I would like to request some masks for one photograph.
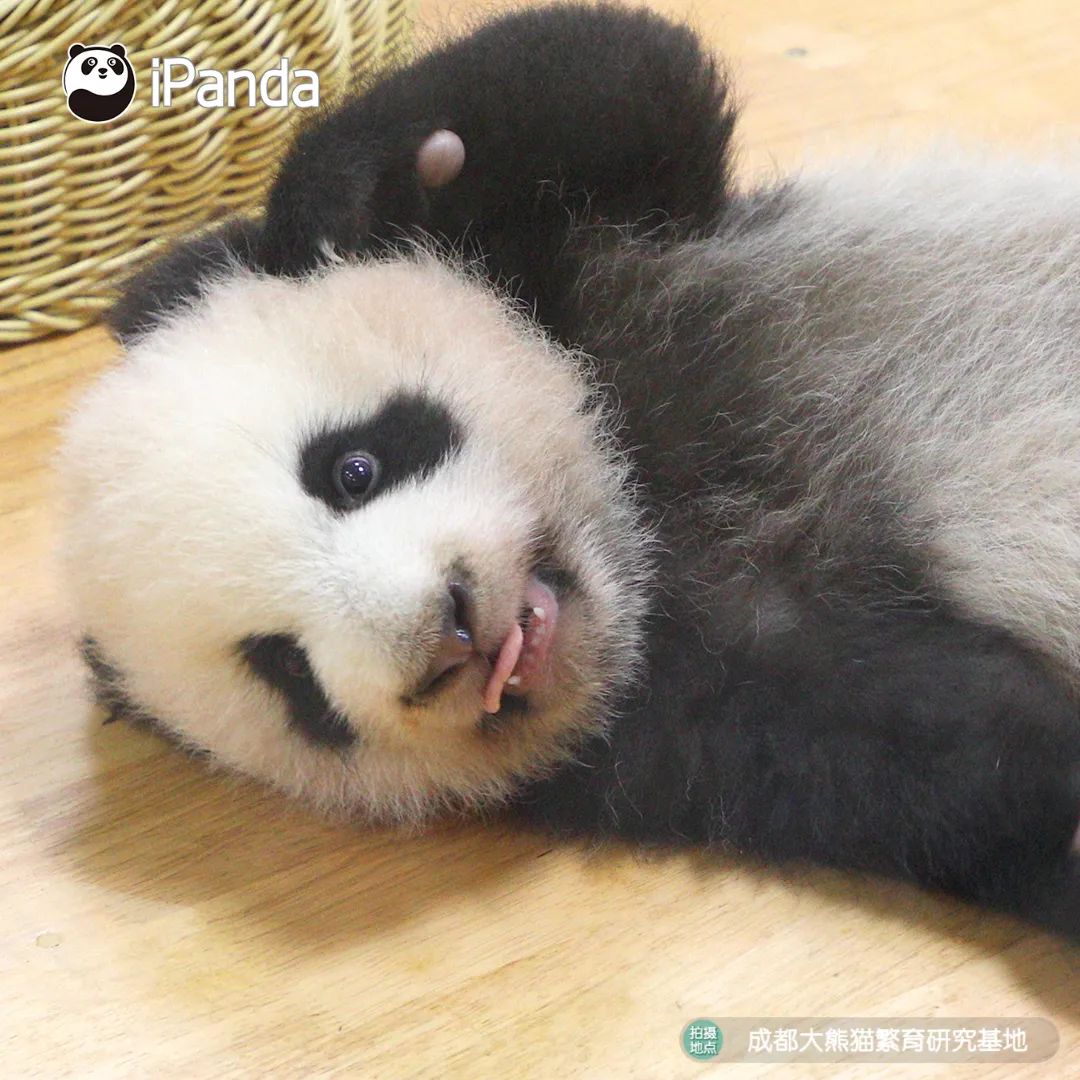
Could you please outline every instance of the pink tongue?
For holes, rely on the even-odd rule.
[[[524,641],[524,633],[516,622],[504,641],[484,692],[484,709],[489,713],[497,713],[500,708],[503,689],[519,659]]]
[[[518,689],[525,689],[528,681],[544,664],[554,635],[559,603],[551,590],[534,577],[527,586],[523,604],[530,612],[525,631],[516,622],[504,640],[484,691],[483,704],[485,711],[493,714],[499,712],[503,692],[509,680],[514,678]]]

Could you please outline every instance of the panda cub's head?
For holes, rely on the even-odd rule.
[[[76,117],[91,122],[102,122],[114,119],[123,113],[132,100],[136,86],[136,77],[122,44],[88,47],[76,43],[70,46],[67,63],[63,73],[63,86],[69,109]]]
[[[572,752],[581,737],[602,725],[602,703],[633,664],[642,614],[642,531],[626,490],[626,474],[583,377],[580,358],[561,350],[469,275],[424,255],[342,266],[299,281],[274,279],[230,263],[170,315],[133,322],[125,362],[99,380],[69,421],[61,461],[66,497],[64,556],[105,698],[149,717],[193,747],[325,807],[405,820],[498,798]]]

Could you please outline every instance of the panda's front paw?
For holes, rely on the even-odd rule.
[[[259,254],[261,265],[273,274],[301,276],[333,256],[359,254],[429,225],[429,193],[454,181],[461,173],[465,160],[465,145],[456,133],[443,129],[420,131],[412,128],[392,137],[387,134],[359,138],[352,132],[335,133],[329,124],[310,145],[303,134],[288,156],[269,195]]]
[[[454,180],[459,176],[464,165],[466,152],[463,140],[454,132],[443,129],[434,132],[421,143],[416,156],[416,171],[421,184],[428,189],[435,189],[443,187]]]

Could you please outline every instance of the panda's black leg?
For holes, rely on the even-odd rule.
[[[595,832],[641,840],[725,845],[776,861],[803,860],[899,877],[1016,914],[1080,941],[1080,862],[1075,845],[1080,813],[1080,723],[1074,698],[1043,665],[1008,636],[936,610],[839,612],[832,604],[828,610],[804,610],[795,628],[717,648],[686,625],[693,612],[657,619],[653,625],[648,682],[641,701],[620,716],[608,740],[586,748],[577,764],[525,791],[520,807],[533,820],[566,832]]]
[[[565,246],[574,221],[699,227],[715,219],[724,205],[728,146],[733,122],[717,67],[691,32],[643,10],[572,4],[511,14],[381,79],[367,91],[303,129],[283,164],[268,200],[261,261],[274,273],[300,273],[315,266],[328,248],[354,253],[387,244],[420,229],[485,258],[490,273],[545,311],[560,307],[578,269]],[[426,175],[420,150],[435,131],[452,131],[464,145],[464,167]]]

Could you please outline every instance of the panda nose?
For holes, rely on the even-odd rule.
[[[467,662],[475,653],[472,624],[472,596],[470,587],[462,580],[452,580],[447,586],[440,605],[440,616],[439,639],[426,669],[413,692],[414,697],[429,694],[437,689],[459,668]]]

